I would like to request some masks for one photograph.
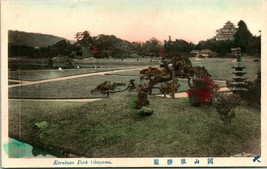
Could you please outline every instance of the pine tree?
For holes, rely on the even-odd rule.
[[[237,31],[234,36],[234,39],[236,47],[240,47],[243,53],[244,52],[248,52],[249,44],[251,41],[253,37],[251,33],[248,29],[246,23],[242,20],[241,19],[238,23],[238,27]]]

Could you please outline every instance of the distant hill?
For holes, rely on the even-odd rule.
[[[63,38],[51,35],[46,34],[34,33],[30,33],[26,32],[9,30],[8,33],[8,42],[13,44],[16,45],[36,47],[45,47],[50,46],[58,42],[59,41],[65,39]]]

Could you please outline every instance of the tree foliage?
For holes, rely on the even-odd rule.
[[[129,43],[120,39],[113,35],[105,35],[101,34],[94,39],[94,43],[98,50],[98,52],[93,55],[97,58],[113,57],[114,58],[122,58],[126,57],[126,53],[128,53]]]
[[[108,98],[110,93],[114,93],[119,92],[115,90],[122,86],[124,86],[127,84],[123,83],[113,83],[109,81],[106,81],[98,85],[95,89],[91,90],[91,94],[96,95],[94,94],[99,94],[99,93],[104,95],[106,94]]]
[[[261,36],[252,35],[252,34],[249,30],[246,24],[243,20],[240,20],[238,23],[238,27],[237,31],[234,36],[234,41],[235,47],[240,47],[242,52],[242,53],[246,53],[252,55],[260,55],[261,51]]]
[[[175,41],[165,41],[164,45],[165,53],[177,53],[177,52],[181,54],[185,55],[191,51],[195,48],[195,45],[193,43],[189,43],[184,40],[180,39],[176,39]]]
[[[155,57],[159,57],[159,52],[162,47],[162,44],[161,46],[160,41],[155,38],[151,38],[151,39],[147,41],[143,44],[142,45],[142,50],[141,48],[142,55],[147,56]]]
[[[53,45],[57,42],[63,40],[65,39],[63,38],[51,35],[38,33],[33,33],[20,31],[14,30],[16,31],[10,30],[8,30],[8,43],[12,44],[15,46],[24,46],[36,48],[46,48]]]
[[[142,75],[142,79],[144,79],[148,81],[148,82],[142,85],[140,84],[138,88],[137,94],[137,98],[136,107],[138,108],[142,108],[140,107],[145,106],[150,103],[149,102],[147,98],[148,93],[152,90],[153,86],[158,83],[162,83],[162,93],[165,94],[170,92],[170,89],[176,91],[177,91],[178,86],[176,81],[175,85],[171,80],[174,80],[173,77],[187,78],[189,82],[191,80],[190,79],[197,76],[201,76],[205,77],[209,76],[207,70],[202,67],[193,67],[191,62],[188,57],[180,55],[178,52],[172,52],[168,54],[167,54],[163,60],[163,63],[159,66],[161,67],[150,67],[146,69],[141,70],[140,73]]]
[[[100,94],[107,95],[108,98],[109,96],[109,94],[112,93],[122,92],[127,90],[132,91],[137,88],[136,87],[136,86],[134,82],[135,81],[134,79],[130,79],[127,87],[123,89],[121,89],[119,90],[120,87],[125,86],[127,85],[124,83],[117,83],[115,82],[113,83],[109,81],[106,81],[100,84],[94,89],[91,90],[91,94],[95,95],[96,94]]]
[[[228,130],[231,123],[231,121],[235,118],[235,114],[234,109],[241,103],[240,100],[240,96],[237,94],[221,93],[217,93],[214,95],[213,104],[220,116],[220,118],[224,123],[227,126]]]
[[[234,41],[230,40],[220,41],[218,41],[214,38],[210,39],[206,40],[208,41],[201,41],[197,44],[195,49],[199,50],[208,49],[209,49],[215,52],[220,56],[225,56],[229,54],[230,52],[231,54],[231,48],[233,48],[235,46]]]
[[[207,77],[197,77],[199,78],[194,78],[192,79],[192,83],[189,84],[190,88],[187,92],[189,99],[190,104],[194,106],[199,106],[204,103],[212,103],[212,97],[213,95],[219,88],[211,78]]]
[[[246,23],[242,20],[238,22],[238,27],[237,31],[234,36],[234,39],[236,46],[240,47],[242,52],[248,52],[249,43],[250,43],[252,39],[252,35],[250,31],[248,29]]]
[[[241,95],[243,99],[247,101],[249,105],[251,105],[255,107],[261,107],[261,72],[259,71],[257,75],[257,78],[253,81],[248,81],[248,90],[243,92]]]
[[[82,32],[78,32],[75,34],[75,38],[80,45],[86,47],[91,47],[92,43],[93,43],[93,39],[90,34],[89,31],[86,31]]]
[[[17,45],[10,43],[8,43],[8,53],[9,57],[20,57],[33,56],[36,51],[36,49],[34,47]]]
[[[224,57],[230,54],[231,52],[231,48],[233,48],[240,47],[242,52],[242,53],[246,53],[250,55],[256,55],[256,56],[260,55],[261,51],[261,36],[253,36],[249,30],[245,22],[241,20],[241,21],[238,22],[238,27],[236,32],[234,35],[234,40],[217,40],[214,38],[209,39],[205,41],[201,41],[196,45],[194,49],[199,50],[205,49],[209,49],[219,54],[219,56]]]
[[[50,58],[58,56],[63,56],[67,57],[71,55],[73,53],[78,53],[76,52],[80,51],[80,47],[70,43],[69,41],[63,40],[58,41],[58,42],[51,46],[46,47],[36,48],[28,46],[22,46],[16,45],[9,43],[8,45],[8,49],[9,57],[18,57],[20,56],[34,58]]]
[[[175,93],[176,92],[178,91],[178,86],[179,88],[177,81],[174,82],[176,83],[170,82],[166,82],[162,83],[160,87],[159,88],[161,92],[164,96],[165,98],[166,96],[166,94],[171,94],[173,92],[173,88]]]
[[[141,57],[159,57],[164,48],[163,43],[156,39],[157,38],[152,38],[144,42],[128,42],[130,41],[120,39],[113,35],[107,35],[101,34],[96,36],[92,36],[89,31],[85,30],[87,31],[77,32],[75,35],[76,43],[71,43],[68,41],[60,39],[55,43],[49,46],[41,47],[43,46],[38,47],[28,46],[26,42],[25,45],[21,44],[13,44],[13,40],[9,45],[9,56],[12,57],[26,56],[34,58],[48,58],[60,55],[65,56],[69,54],[69,50],[74,50],[74,54],[78,57],[75,58],[81,58],[80,56],[86,57],[105,58],[119,58],[123,60],[125,58],[136,58],[137,60]],[[174,49],[178,48],[180,52],[190,52],[193,48],[194,44],[187,42],[183,40],[176,40],[173,45]],[[52,38],[54,41],[53,36],[47,36]],[[29,40],[31,37],[29,34]]]

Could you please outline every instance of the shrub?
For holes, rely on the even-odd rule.
[[[247,101],[249,105],[256,107],[260,107],[261,105],[261,72],[259,71],[257,75],[257,77],[254,82],[248,82],[248,90],[242,93],[242,95],[241,95],[243,99]]]
[[[126,84],[124,83],[111,83],[110,81],[106,81],[98,85],[95,89],[91,90],[91,94],[97,94],[99,93],[105,95],[106,93],[108,98],[109,96],[109,94],[112,93],[121,92],[119,91],[115,91],[118,87],[122,86],[126,86]]]
[[[212,103],[212,94],[218,90],[218,86],[216,85],[212,79],[207,77],[208,78],[198,78],[192,79],[192,83],[190,86],[190,90],[188,91],[187,92],[189,99],[190,104],[194,106],[198,106],[202,104],[203,103]]]
[[[215,93],[213,96],[213,105],[216,109],[220,116],[220,118],[224,123],[227,127],[229,130],[229,127],[234,117],[235,119],[235,114],[234,110],[239,104],[240,106],[241,99],[239,95],[238,94],[224,93]]]
[[[170,82],[166,82],[162,83],[160,87],[159,88],[161,92],[164,96],[165,98],[166,96],[166,94],[171,94],[173,90],[174,87],[174,92],[177,92],[178,90],[178,84],[176,80],[176,83],[173,83],[172,81]]]

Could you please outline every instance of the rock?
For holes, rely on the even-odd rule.
[[[153,109],[149,107],[144,106],[140,108],[139,113],[142,115],[149,115],[153,114]]]

